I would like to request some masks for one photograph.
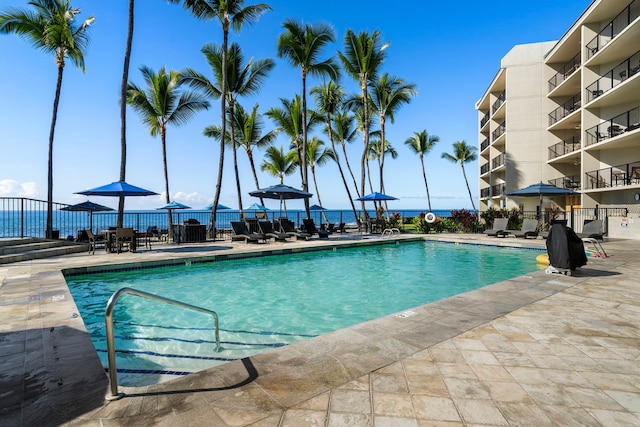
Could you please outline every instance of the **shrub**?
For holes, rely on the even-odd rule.
[[[467,231],[474,226],[477,222],[476,216],[469,211],[465,209],[455,210],[451,211],[451,217],[454,222],[459,225],[459,229],[463,232]]]

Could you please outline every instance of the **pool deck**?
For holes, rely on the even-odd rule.
[[[571,276],[546,274],[541,270],[456,296],[266,352],[157,385],[135,388],[119,388],[126,396],[108,403],[109,384],[60,270],[100,265],[144,262],[308,246],[351,244],[354,240],[333,238],[262,245],[222,242],[193,245],[164,244],[132,254],[75,254],[0,266],[0,426],[65,425],[100,426],[165,425],[250,426],[482,426],[525,425],[540,426],[573,425],[587,426],[640,425],[640,241],[605,241],[609,259],[589,258],[589,263]],[[469,243],[544,247],[544,241],[465,235],[429,235],[427,239]]]

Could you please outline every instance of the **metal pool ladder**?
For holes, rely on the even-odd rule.
[[[218,316],[216,312],[203,308],[135,289],[124,287],[115,292],[110,298],[107,304],[105,312],[105,318],[107,345],[109,378],[111,395],[107,396],[107,400],[117,400],[125,395],[122,393],[118,393],[117,375],[116,365],[114,335],[113,320],[113,312],[115,304],[119,297],[125,293],[189,309],[212,315],[214,319],[214,327],[217,353],[221,350],[219,335]]]
[[[395,234],[400,235],[400,230],[397,228],[386,228],[382,233],[381,237],[385,238],[389,238],[393,236]]]

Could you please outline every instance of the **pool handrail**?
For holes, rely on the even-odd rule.
[[[115,351],[113,320],[113,312],[115,304],[119,297],[124,294],[128,294],[189,309],[207,314],[211,314],[214,318],[214,324],[216,347],[218,353],[221,349],[220,344],[218,320],[217,312],[189,304],[128,287],[124,287],[113,293],[107,303],[105,311],[105,319],[108,361],[108,367],[111,395],[107,396],[107,400],[117,400],[125,395],[122,393],[118,393],[117,374]]]

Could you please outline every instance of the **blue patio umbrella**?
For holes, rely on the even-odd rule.
[[[244,208],[244,210],[251,210],[255,211],[259,210],[264,211],[270,210],[269,209],[262,205],[255,203],[253,203],[253,204],[249,206]]]
[[[224,210],[231,209],[231,208],[222,204],[218,204],[217,206],[217,210]],[[204,208],[202,209],[206,210],[212,210],[213,206],[213,203],[211,203]]]
[[[309,207],[310,210],[319,210],[324,211],[325,209],[325,208],[319,205],[315,204]]]
[[[159,210],[163,209],[167,210],[180,209],[190,209],[190,207],[186,205],[182,204],[178,202],[173,201],[161,207],[157,208]]]
[[[363,201],[383,201],[394,200],[398,200],[397,198],[377,192],[373,192],[373,193],[360,197],[354,200]]]
[[[117,181],[110,184],[75,193],[76,194],[113,197],[130,196],[142,196],[157,195],[158,193],[135,186],[122,181]]]
[[[545,183],[541,182],[527,186],[527,187],[508,193],[509,196],[530,197],[539,197],[540,207],[542,207],[543,196],[556,196],[579,195],[580,193],[570,189],[562,188],[549,184]]]
[[[87,200],[87,201],[73,205],[66,206],[60,209],[66,211],[85,211],[89,213],[90,225],[90,229],[93,229],[92,224],[93,224],[92,220],[93,212],[109,211],[113,211],[114,209],[109,207],[98,204]]]
[[[284,204],[284,200],[301,199],[307,199],[313,196],[312,194],[302,190],[282,184],[277,184],[271,186],[253,191],[249,193],[251,196],[265,198],[276,199],[280,199],[280,216],[282,216],[282,209],[283,203],[285,208],[285,217],[286,215],[286,204]]]

